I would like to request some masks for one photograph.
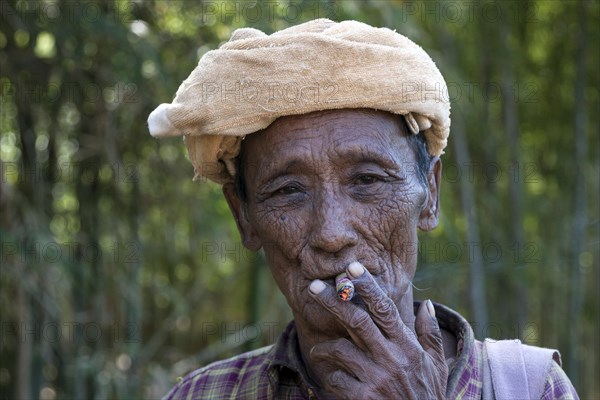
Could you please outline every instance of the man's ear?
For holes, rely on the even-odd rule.
[[[427,201],[419,216],[419,228],[423,231],[429,231],[434,229],[438,225],[438,221],[440,205],[440,191],[441,179],[442,163],[440,158],[436,156],[431,160],[427,177]]]
[[[262,247],[262,243],[260,239],[249,222],[245,211],[243,202],[239,197],[236,191],[233,183],[227,183],[223,185],[222,190],[231,211],[235,219],[238,230],[240,234],[243,245],[250,250],[257,251]]]

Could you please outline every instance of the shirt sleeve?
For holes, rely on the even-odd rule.
[[[558,364],[554,362],[551,367],[546,381],[544,390],[541,399],[546,400],[556,399],[561,400],[579,400],[579,397],[571,382],[564,371]]]

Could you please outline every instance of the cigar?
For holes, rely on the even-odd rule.
[[[353,298],[354,294],[354,285],[348,277],[346,273],[340,273],[336,278],[336,290],[339,298],[344,301],[349,301]]]

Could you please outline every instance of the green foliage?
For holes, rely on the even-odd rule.
[[[398,30],[424,47],[436,62],[449,84],[454,128],[444,160],[440,228],[421,237],[420,267],[415,280],[416,298],[429,298],[453,307],[473,321],[477,337],[519,337],[528,343],[561,348],[567,370],[583,398],[600,396],[597,377],[599,234],[598,188],[599,6],[597,2],[514,1],[480,2],[303,1],[21,1],[2,1],[0,20],[0,135],[1,184],[0,398],[158,398],[166,392],[177,376],[214,360],[272,342],[291,316],[261,256],[244,250],[218,185],[191,181],[192,169],[180,139],[156,140],[148,136],[145,120],[158,103],[168,102],[204,53],[221,45],[237,27],[252,26],[269,33],[317,17],[353,19]],[[478,283],[471,277],[479,264],[486,277]],[[475,284],[485,285],[483,295],[471,292]],[[485,316],[487,323],[479,325],[474,316]],[[462,134],[466,153],[457,146]]]

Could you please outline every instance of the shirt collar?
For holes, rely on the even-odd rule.
[[[277,388],[281,384],[300,385],[311,398],[314,390],[308,382],[307,374],[302,357],[300,352],[299,343],[295,322],[291,321],[280,335],[270,352],[271,354],[271,360],[268,367],[268,374],[270,382],[273,388]]]
[[[450,308],[440,304],[434,303],[435,312],[440,328],[451,332],[457,339],[456,357],[454,362],[450,367],[447,386],[447,394],[453,393],[473,378],[478,375],[479,367],[479,358],[476,351],[476,344],[473,331],[470,325],[464,317]],[[419,302],[415,302],[415,313],[417,309]]]

